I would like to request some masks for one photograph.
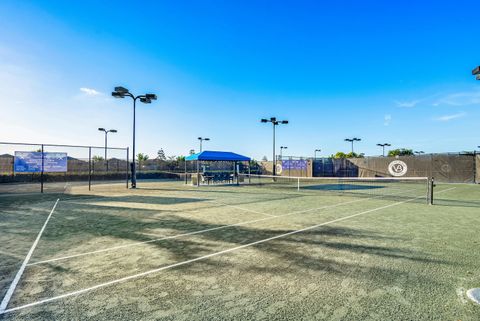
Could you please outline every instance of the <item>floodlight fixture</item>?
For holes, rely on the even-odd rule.
[[[276,166],[275,162],[276,158],[275,145],[275,127],[280,124],[288,124],[288,120],[277,120],[277,118],[275,117],[270,117],[270,119],[261,119],[261,122],[264,123],[268,123],[268,122],[272,123],[273,127],[273,158],[272,158],[274,163],[273,164],[273,174],[275,177],[276,173]]]
[[[124,98],[125,96],[126,95],[119,92],[114,91],[113,93],[112,91],[112,96],[116,98]]]
[[[139,100],[143,103],[151,103],[152,100],[156,100],[157,96],[151,93],[142,95],[138,95],[136,96],[129,92],[129,90],[122,86],[114,87],[114,91],[112,92],[112,96],[116,98],[120,98],[131,97],[133,101],[133,144],[132,148],[133,158],[132,156],[133,162],[131,168],[132,173],[131,178],[131,187],[136,189],[136,165],[135,142],[136,112],[136,101]]]
[[[382,147],[382,154],[384,158],[385,156],[385,146],[391,146],[391,144],[387,143],[382,143],[384,144],[379,143],[376,145]]]
[[[478,66],[472,70],[472,75],[479,75],[480,73],[480,66]]]
[[[354,142],[358,141],[362,141],[360,140],[362,139],[355,137],[351,138],[347,138],[343,140],[351,143],[351,151],[353,155],[354,152]]]
[[[156,94],[147,94],[144,96],[148,99],[153,100],[157,100],[157,98]]]
[[[118,93],[125,94],[129,93],[129,90],[124,87],[120,86],[118,86],[114,88],[114,91]]]
[[[107,145],[108,133],[115,133],[118,131],[115,129],[106,130],[105,128],[98,128],[98,130],[104,132],[105,134],[105,144],[104,151],[105,159],[104,159],[106,166],[106,170],[108,173],[108,166],[107,149]]]
[[[210,141],[210,138],[198,137],[198,139],[200,143],[200,152],[202,152],[202,142],[205,141]]]

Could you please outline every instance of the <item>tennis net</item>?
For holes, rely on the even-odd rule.
[[[250,185],[270,189],[277,189],[285,191],[312,193],[331,193],[347,195],[359,197],[373,197],[377,196],[394,200],[403,200],[410,199],[432,203],[433,185],[428,177],[374,177],[370,178],[356,177],[301,177],[242,174],[240,180],[241,184]]]

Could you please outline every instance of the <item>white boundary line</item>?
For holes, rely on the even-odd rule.
[[[220,226],[212,228],[201,230],[159,238],[151,240],[129,244],[121,245],[113,247],[87,252],[61,257],[39,261],[27,264],[29,266],[43,264],[58,261],[99,253],[106,252],[129,247],[152,243],[164,240],[173,239],[188,236],[199,234],[216,230],[245,225],[249,224],[273,219],[296,214],[299,214],[312,211],[326,209],[349,204],[373,199],[378,198],[383,196],[379,196],[375,197],[362,199],[344,202],[306,210],[298,211],[276,216],[272,217],[267,217],[259,219],[248,221],[241,222],[233,224]]]
[[[328,205],[316,208],[292,212],[281,215],[248,221],[241,222],[222,226],[175,235],[129,244],[121,245],[103,249],[60,257],[29,263],[27,266],[39,265],[58,261],[65,260],[88,255],[106,252],[146,244],[170,239],[174,239],[182,237],[205,233],[208,232],[232,227],[241,226],[249,224],[292,215],[299,214],[336,207],[379,198],[386,196],[393,196],[391,195],[382,195],[363,199],[357,199],[350,201]],[[421,199],[423,197],[416,197]],[[395,195],[402,194],[399,193]]]
[[[220,205],[237,209],[247,212],[264,215],[265,216],[273,217],[277,217],[278,216],[262,212],[257,211],[244,208],[234,205],[227,204],[214,200],[210,200],[207,202],[212,202]]]
[[[19,281],[37,245],[51,217],[60,199],[57,199],[44,224],[37,236],[22,264],[10,286],[3,299],[0,305],[0,315],[4,313]]]
[[[16,307],[6,310],[0,311],[0,315],[12,312],[50,302],[82,294],[101,288],[135,279],[139,278],[165,270],[188,264],[235,251],[277,239],[311,230],[322,226],[346,220],[355,217],[395,206],[412,201],[422,197],[417,197],[383,206],[347,216],[311,226],[286,233],[249,243],[235,247],[188,260],[161,267],[144,272],[103,283],[90,287],[49,298]]]

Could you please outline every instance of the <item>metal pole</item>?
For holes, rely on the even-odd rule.
[[[352,147],[351,146],[352,155],[354,152],[354,143],[352,139],[351,143]]]
[[[200,154],[202,151],[202,139],[200,139]]]
[[[185,182],[186,186],[188,184],[187,177],[187,162],[185,159],[184,161],[185,177]]]
[[[88,188],[90,192],[91,190],[91,178],[92,174],[91,167],[91,147],[89,147],[89,173]]]
[[[135,146],[135,126],[136,120],[135,122],[136,104],[136,98],[134,98],[133,111],[133,148],[132,153],[133,151],[133,162],[132,173],[131,186],[132,188],[136,188],[136,165]]]
[[[200,186],[200,179],[199,168],[200,164],[198,158],[197,161],[197,187]]]
[[[273,176],[277,175],[276,174],[276,164],[275,141],[275,124],[273,121],[272,125],[273,123],[273,160]]]
[[[41,184],[41,193],[45,192],[44,191],[44,146],[42,143],[41,148],[41,157],[42,162],[41,171],[41,180],[40,178]]]
[[[126,161],[126,188],[128,189],[129,170],[129,149],[127,146],[126,152],[127,150]]]
[[[108,165],[107,150],[107,131],[105,131],[105,156],[106,168],[107,173],[108,171]]]
[[[429,199],[428,201],[429,205],[433,205],[434,203],[434,189],[435,185],[434,182],[434,178],[432,177],[429,183]]]

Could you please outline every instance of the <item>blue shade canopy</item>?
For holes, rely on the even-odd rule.
[[[186,156],[186,161],[197,161],[195,160],[204,161],[250,161],[250,158],[245,156],[230,152],[214,151],[203,151],[203,152],[191,155],[187,157]]]

